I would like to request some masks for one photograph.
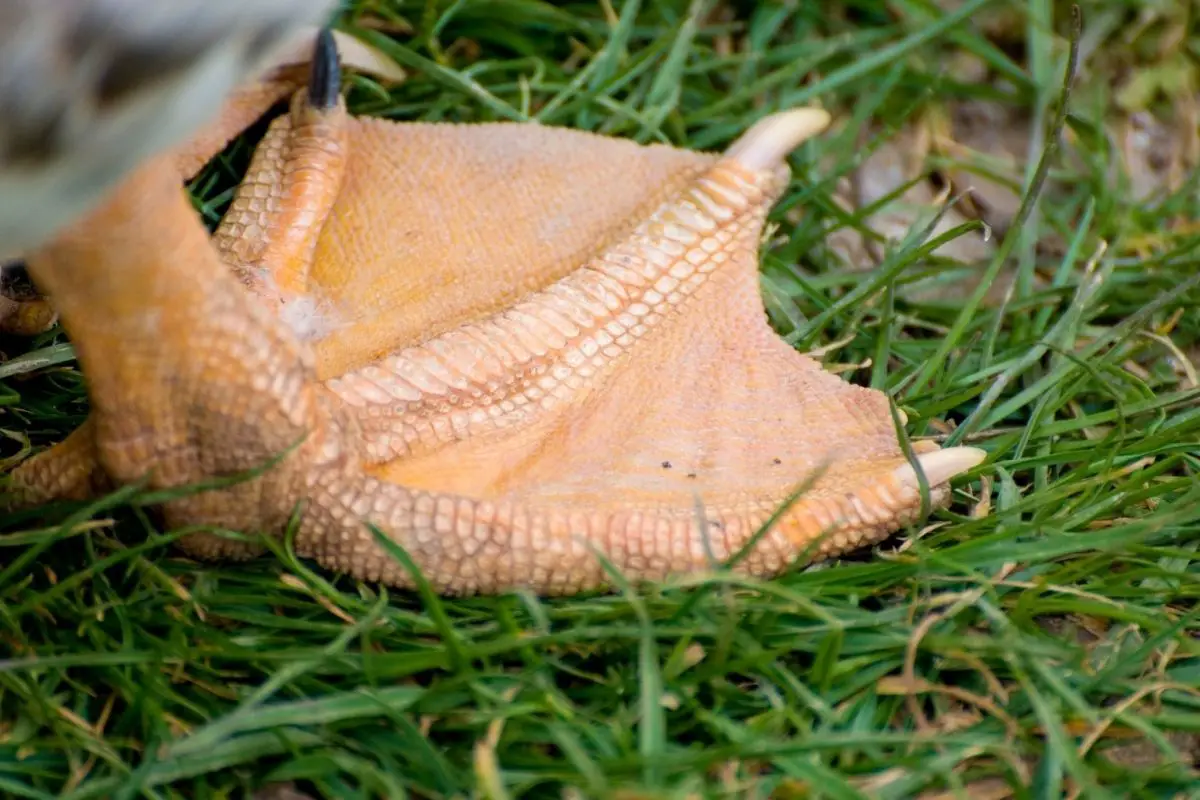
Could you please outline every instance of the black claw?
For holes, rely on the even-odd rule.
[[[337,105],[341,89],[341,69],[339,52],[331,30],[323,27],[317,38],[313,56],[308,93],[310,105],[319,110],[330,110]]]

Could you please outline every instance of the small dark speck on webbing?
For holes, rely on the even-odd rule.
[[[670,461],[663,461],[661,465],[663,469],[671,469],[672,465]]]
[[[690,473],[687,473],[686,477],[690,479],[694,479],[697,477],[697,473],[693,472],[688,472]]]
[[[774,458],[773,460],[773,464],[776,465],[780,465],[782,462],[780,458]]]

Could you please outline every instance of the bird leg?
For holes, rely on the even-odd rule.
[[[27,259],[31,274],[54,299],[87,379],[91,410],[82,432],[18,469],[13,482],[26,487],[27,496],[54,494],[52,481],[80,485],[75,476],[89,470],[64,466],[93,455],[100,470],[116,485],[147,479],[151,488],[171,488],[258,469],[297,444],[300,449],[260,477],[223,490],[192,495],[169,503],[164,508],[169,524],[213,525],[242,530],[278,530],[302,492],[302,480],[294,464],[308,452],[303,442],[314,427],[317,402],[304,352],[271,316],[258,309],[222,262],[182,189],[169,154],[141,166],[105,204]],[[234,555],[244,547],[215,537],[198,536],[186,544],[219,555]]]

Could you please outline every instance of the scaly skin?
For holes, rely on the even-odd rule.
[[[736,569],[763,577],[778,574],[804,555],[833,556],[880,540],[918,516],[921,484],[898,443],[885,395],[844,382],[783,343],[767,326],[757,285],[758,248],[766,214],[787,183],[786,153],[828,123],[825,113],[802,109],[765,119],[720,157],[529,125],[424,125],[351,118],[340,101],[318,106],[302,91],[269,131],[221,228],[210,239],[181,190],[178,152],[147,162],[102,207],[28,259],[29,272],[54,301],[88,379],[92,410],[87,424],[62,444],[27,461],[13,475],[27,503],[147,478],[157,488],[256,468],[294,446],[279,462],[252,481],[167,503],[167,525],[204,524],[278,534],[298,508],[297,550],[330,569],[407,587],[413,577],[374,540],[368,522],[406,549],[435,589],[450,595],[525,588],[550,595],[609,586],[597,549],[630,579],[658,579],[708,568],[738,551],[802,483],[809,485]],[[947,502],[950,478],[983,460],[978,450],[927,447],[919,458],[934,507]],[[195,534],[182,547],[199,558],[250,557],[255,549],[208,534]]]

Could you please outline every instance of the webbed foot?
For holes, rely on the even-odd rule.
[[[521,586],[552,594],[606,586],[595,547],[633,579],[657,579],[707,568],[743,547],[802,483],[808,486],[737,569],[763,576],[778,574],[807,552],[826,557],[876,542],[917,517],[922,506],[921,468],[933,507],[948,502],[950,479],[982,461],[978,449],[921,447],[915,465],[902,454],[886,395],[846,383],[785,344],[768,325],[757,286],[758,252],[766,215],[789,181],[785,156],[829,121],[825,112],[800,108],[763,119],[720,156],[529,125],[424,125],[352,118],[330,90],[332,70],[318,57],[311,85],[271,127],[219,231],[210,239],[183,196],[170,158],[145,164],[103,207],[29,260],[30,271],[55,295],[87,376],[93,409],[85,439],[102,473],[117,484],[147,476],[154,487],[177,486],[271,465],[257,478],[166,504],[168,522],[276,532],[299,509],[298,549],[327,567],[403,586],[413,580],[366,529],[371,522],[408,551],[437,590],[453,593],[494,592]],[[201,535],[185,542],[189,552],[212,557],[250,554],[244,546]],[[297,324],[298,306],[322,317],[318,327]],[[17,476],[40,482],[33,460]]]

